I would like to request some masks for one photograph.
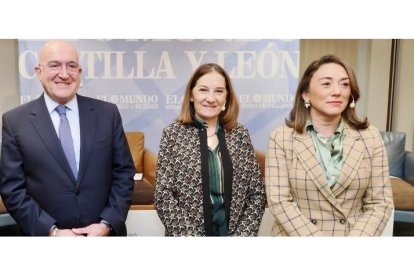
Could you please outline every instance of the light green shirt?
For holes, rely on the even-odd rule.
[[[318,155],[318,159],[322,166],[324,170],[325,176],[330,186],[333,187],[336,183],[340,175],[343,163],[343,142],[344,136],[343,132],[344,128],[344,124],[342,120],[340,122],[336,130],[332,136],[328,137],[324,137],[319,134],[314,127],[312,122],[309,119],[306,124],[305,128],[311,135]]]

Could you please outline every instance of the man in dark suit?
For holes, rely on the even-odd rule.
[[[0,193],[8,211],[26,235],[73,236],[91,236],[126,235],[125,221],[131,202],[133,186],[134,167],[122,124],[120,115],[116,105],[102,101],[77,95],[82,69],[79,64],[77,50],[69,43],[56,39],[45,44],[39,52],[39,64],[34,68],[38,78],[41,82],[45,93],[38,98],[3,114],[2,144],[1,151],[1,174]]]

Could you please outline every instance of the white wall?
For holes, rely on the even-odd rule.
[[[0,39],[0,82],[1,86],[0,95],[0,115],[19,104],[18,76],[17,47],[17,40],[8,40]],[[2,123],[0,119],[0,129]],[[0,142],[1,140],[1,134],[0,136]]]
[[[386,130],[388,99],[391,53],[391,39],[357,40],[315,40],[301,40],[300,67],[301,75],[310,62],[319,57],[326,54],[335,54],[346,60],[356,73],[361,92],[361,98],[357,105],[357,112],[360,117],[368,117],[369,122],[380,130]],[[393,131],[400,131],[406,133],[406,150],[414,151],[414,40],[405,40],[400,40],[400,47],[396,94],[393,118]]]
[[[395,100],[395,113],[393,130],[398,131],[406,132],[406,150],[414,151],[414,100],[414,40],[401,40],[400,49],[398,75],[396,99]]]
[[[375,126],[380,130],[385,131],[386,129],[389,82],[391,51],[391,40],[372,40],[369,61],[369,74],[366,76],[368,80],[367,85],[367,89],[365,95],[365,99],[366,115],[370,123]]]
[[[313,60],[317,59],[326,54],[332,54],[336,55],[348,63],[353,69],[357,78],[361,93],[361,97],[357,104],[356,110],[358,115],[362,119],[367,116],[370,121],[369,110],[371,102],[369,87],[372,74],[371,71],[376,65],[371,67],[371,60],[377,61],[386,59],[389,63],[389,59],[381,55],[371,59],[371,48],[378,43],[374,40],[329,39],[320,40],[312,39],[310,40],[301,40],[300,57],[300,73],[302,74],[306,68]],[[384,92],[387,92],[388,86],[382,83]],[[378,127],[376,123],[372,123]],[[379,72],[375,72],[376,75]],[[386,120],[385,116],[384,123]]]

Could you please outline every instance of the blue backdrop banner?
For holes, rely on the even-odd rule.
[[[194,69],[203,63],[214,62],[224,67],[232,79],[241,107],[239,121],[248,128],[255,148],[265,151],[271,129],[282,124],[291,109],[298,80],[299,68],[299,40],[198,40],[70,40],[79,51],[80,63],[83,69],[81,87],[78,93],[117,104],[122,116],[125,131],[145,131],[145,146],[157,153],[162,129],[174,120],[179,113],[186,84]],[[38,62],[38,51],[46,40],[19,40],[19,71],[21,98],[22,104],[39,96],[43,91],[33,69]]]

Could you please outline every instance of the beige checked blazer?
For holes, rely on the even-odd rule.
[[[306,132],[301,135],[286,126],[273,130],[270,137],[266,159],[265,178],[267,198],[269,207],[276,219],[272,229],[272,236],[380,236],[389,218],[393,208],[392,192],[389,177],[388,159],[382,139],[377,129],[371,126],[364,130],[354,130],[345,124],[344,135],[343,154],[344,160],[341,174],[337,182],[331,190],[324,174],[323,168],[318,160],[316,150],[311,137]]]

